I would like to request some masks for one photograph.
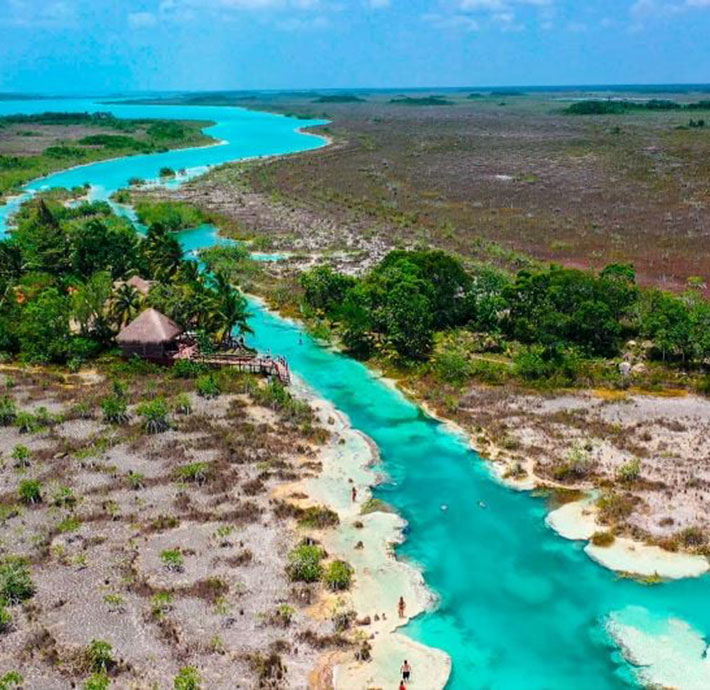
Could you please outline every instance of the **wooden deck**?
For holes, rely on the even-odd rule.
[[[281,357],[276,358],[255,356],[250,357],[234,354],[218,352],[212,355],[202,356],[200,355],[189,357],[193,361],[211,366],[228,366],[237,368],[241,371],[275,377],[284,385],[291,385],[291,376],[287,361]]]

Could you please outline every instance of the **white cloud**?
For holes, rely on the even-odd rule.
[[[518,14],[521,9],[526,8],[535,10],[539,22],[545,24],[549,28],[555,12],[555,4],[557,0],[439,0],[440,12],[425,14],[424,20],[439,28],[467,28],[471,30],[480,30],[484,25],[493,26],[504,31],[520,31],[525,29],[524,25],[519,19]]]
[[[157,18],[153,13],[147,12],[136,12],[134,13],[129,13],[127,19],[130,26],[135,29],[154,27],[157,23]]]
[[[469,16],[464,14],[440,14],[432,13],[423,15],[422,19],[426,22],[439,29],[458,30],[468,32],[472,32],[480,30],[480,25],[476,20]]]
[[[78,20],[77,8],[74,2],[67,0],[59,0],[51,1],[43,0],[39,3],[32,0],[7,0],[7,4],[0,12],[0,23],[21,27],[40,28],[67,28],[76,25]]]

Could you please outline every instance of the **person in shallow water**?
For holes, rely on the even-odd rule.
[[[399,690],[407,690],[404,680],[400,681]]]
[[[351,493],[352,497],[352,501],[355,502],[357,499],[357,491],[356,487],[352,487]]]
[[[405,613],[406,605],[403,596],[400,596],[398,604],[398,611],[400,619],[405,617]]]
[[[402,679],[403,683],[410,681],[411,670],[411,666],[406,659],[405,659],[401,667]]]

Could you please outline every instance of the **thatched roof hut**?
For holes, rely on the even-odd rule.
[[[134,288],[141,296],[147,296],[150,290],[154,286],[154,281],[146,280],[136,275],[126,280],[119,280],[114,282],[113,285],[114,289],[115,289],[125,284]]]
[[[120,331],[116,339],[125,356],[136,355],[146,358],[160,360],[170,358],[171,354],[177,350],[176,340],[182,333],[182,329],[173,321],[153,308],[149,308],[144,311]]]

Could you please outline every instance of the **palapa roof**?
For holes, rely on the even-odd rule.
[[[118,280],[113,283],[113,287],[117,288],[123,285],[129,285],[138,291],[141,295],[146,296],[154,284],[154,281],[147,280],[137,275],[135,275],[126,280]]]
[[[144,311],[120,331],[116,338],[118,343],[129,343],[158,344],[169,342],[182,333],[182,329],[173,321],[153,308],[149,308]]]
[[[153,285],[153,281],[146,280],[136,275],[128,279],[125,283],[135,288],[139,293],[143,295],[147,295]]]

